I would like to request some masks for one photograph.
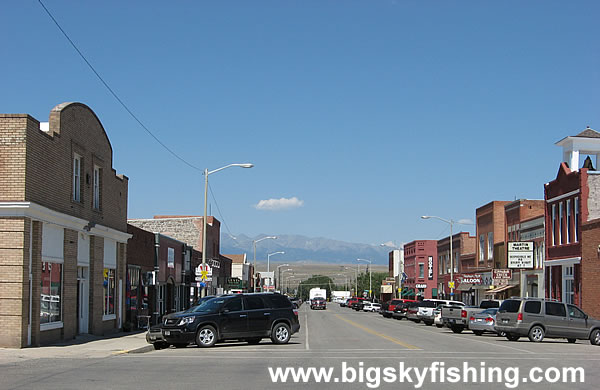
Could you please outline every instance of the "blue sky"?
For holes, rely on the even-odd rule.
[[[372,244],[441,238],[449,233],[447,224],[419,219],[423,213],[453,219],[474,219],[475,209],[493,200],[543,199],[543,184],[555,178],[562,155],[555,142],[588,126],[600,131],[600,32],[597,21],[600,5],[597,1],[319,1],[117,1],[83,2],[43,0],[45,5],[113,90],[158,138],[194,167],[213,169],[232,163],[254,162],[253,169],[231,168],[209,176],[220,213],[211,197],[212,211],[233,234],[298,234]],[[72,48],[36,0],[3,2],[0,41],[2,45],[0,113],[28,113],[46,122],[51,108],[64,101],[79,101],[91,106],[102,122],[113,145],[115,170],[129,177],[129,218],[149,218],[156,214],[203,214],[203,176],[165,151],[121,107]]]

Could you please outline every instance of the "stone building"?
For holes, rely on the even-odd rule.
[[[126,243],[129,236],[126,229],[128,178],[117,174],[112,165],[112,147],[102,124],[90,108],[80,103],[62,103],[51,110],[48,122],[41,122],[26,114],[0,114],[0,326],[0,346],[15,347],[35,346],[72,338],[79,333],[105,334],[120,329],[123,321]]]

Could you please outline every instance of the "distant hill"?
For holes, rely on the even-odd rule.
[[[369,259],[375,264],[388,265],[388,254],[393,248],[364,244],[352,243],[324,238],[311,238],[299,235],[277,235],[277,239],[264,240],[257,244],[256,249],[257,260],[263,261],[267,258],[267,254],[279,251],[285,251],[284,255],[271,256],[271,261],[299,262],[308,263],[312,262],[342,264],[355,264],[357,258]],[[239,235],[235,239],[225,233],[221,237],[221,254],[236,254],[247,253],[249,261],[253,259],[253,241],[266,236],[249,237],[243,234]]]

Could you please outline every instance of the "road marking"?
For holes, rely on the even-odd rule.
[[[305,310],[305,349],[308,350],[309,350],[309,336],[308,325],[307,312],[305,308]]]
[[[335,314],[336,317],[350,324],[371,334],[378,336],[402,346],[408,349],[415,350],[420,350],[420,348],[403,342],[397,339],[375,331],[361,325],[355,322],[345,318],[337,314]]]

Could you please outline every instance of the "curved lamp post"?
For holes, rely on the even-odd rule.
[[[255,272],[254,279],[256,282],[257,279],[257,273],[258,275],[256,264],[256,243],[257,243],[266,239],[277,239],[277,236],[267,236],[257,240],[253,240],[254,261],[254,274]],[[254,292],[256,292],[257,287],[255,282],[255,284],[254,287]]]
[[[361,261],[368,262],[369,264],[369,296],[372,300],[372,280],[371,276],[372,270],[372,261],[367,259],[357,259],[357,261]]]
[[[202,231],[202,261],[203,269],[206,264],[206,245],[207,213],[207,202],[208,180],[209,175],[230,167],[252,168],[254,165],[250,163],[236,163],[234,164],[230,164],[214,170],[210,171],[206,168],[204,172],[205,180],[204,203],[203,233]],[[206,297],[206,286],[203,286],[201,293],[201,297]]]

